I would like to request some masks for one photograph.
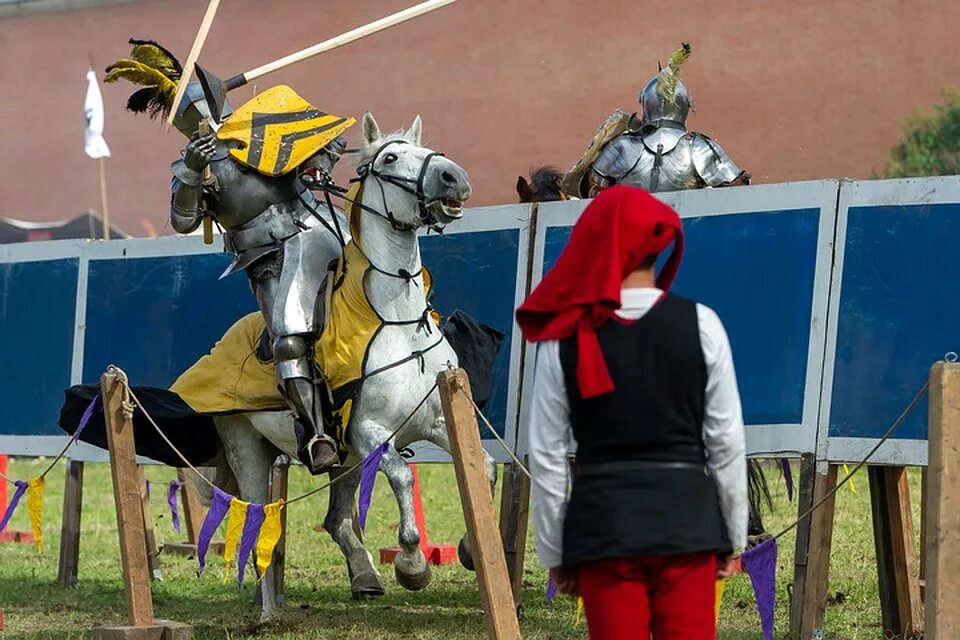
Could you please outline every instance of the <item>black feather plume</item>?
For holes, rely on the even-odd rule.
[[[136,113],[148,113],[149,117],[154,119],[160,116],[166,117],[169,113],[168,106],[156,87],[145,87],[134,92],[128,99],[126,107],[129,110]]]

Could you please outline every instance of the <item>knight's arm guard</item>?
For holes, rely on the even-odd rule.
[[[617,183],[630,168],[623,166],[624,162],[621,145],[622,137],[618,137],[604,147],[593,164],[590,171],[590,197],[599,192]]]
[[[201,224],[205,207],[203,197],[203,185],[202,174],[187,167],[182,160],[178,160],[172,164],[171,206],[170,217],[172,227],[179,233],[190,233],[198,228]]]
[[[717,142],[702,134],[698,133],[692,135],[692,155],[695,168],[699,176],[707,186],[712,187],[730,186],[750,183],[750,174],[738,167]]]

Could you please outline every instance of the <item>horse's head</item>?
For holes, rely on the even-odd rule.
[[[562,191],[561,187],[564,175],[560,170],[552,166],[543,166],[531,172],[531,176],[529,181],[522,176],[518,176],[516,187],[521,203],[536,202],[544,202],[564,200],[569,199]]]
[[[358,172],[364,180],[364,207],[379,211],[396,228],[409,230],[427,226],[433,227],[446,225],[462,217],[464,203],[472,192],[467,172],[454,162],[434,151],[421,145],[422,122],[418,115],[408,130],[384,135],[370,112],[363,115],[362,126],[364,146],[361,152]]]

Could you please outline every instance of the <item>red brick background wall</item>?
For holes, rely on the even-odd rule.
[[[716,138],[759,183],[832,177],[866,178],[882,169],[889,147],[898,141],[902,118],[937,101],[944,85],[960,85],[960,3],[955,0],[821,0],[724,3],[695,0],[674,3],[607,0],[461,0],[453,6],[258,81],[260,88],[286,82],[323,110],[357,116],[369,108],[385,128],[394,129],[423,114],[427,144],[448,154],[471,172],[475,205],[513,202],[515,177],[537,163],[555,163],[567,169],[579,156],[598,125],[614,108],[633,110],[639,90],[681,40],[692,42],[694,53],[684,72],[696,106],[689,125]],[[146,0],[134,3],[0,20],[0,129],[5,137],[0,162],[0,215],[39,221],[66,218],[99,205],[96,163],[83,154],[83,104],[86,68],[92,58],[98,70],[129,52],[128,36],[155,38],[185,59],[206,4],[203,0]],[[225,78],[412,4],[415,0],[231,0],[223,3],[200,61]],[[123,111],[130,85],[103,85],[107,113],[106,136],[114,155],[107,163],[111,219],[134,235],[145,234],[145,219],[167,234],[169,166],[184,142],[178,132]],[[231,93],[235,106],[251,95],[250,87]],[[360,137],[357,126],[348,134],[352,144]]]

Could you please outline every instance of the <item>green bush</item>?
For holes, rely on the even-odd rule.
[[[920,177],[924,176],[960,174],[960,90],[951,89],[943,91],[943,103],[934,105],[933,113],[920,113],[908,118],[904,125],[904,136],[901,142],[892,149],[885,170],[885,176],[889,178]]]

